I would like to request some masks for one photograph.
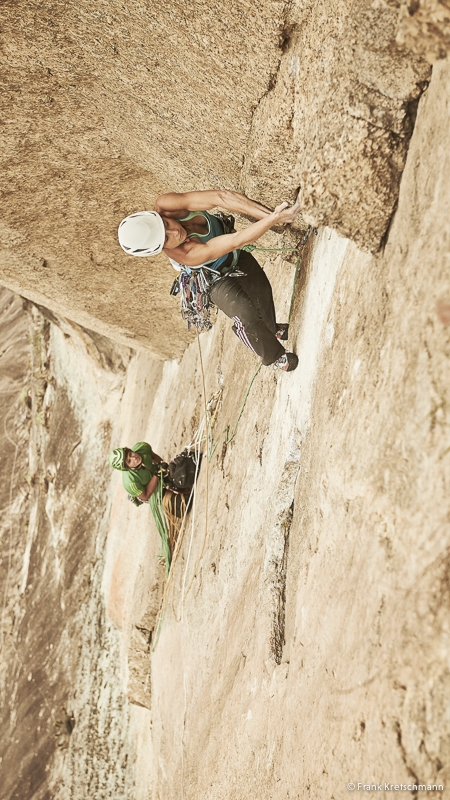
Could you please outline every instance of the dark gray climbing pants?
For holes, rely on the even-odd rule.
[[[273,363],[284,354],[285,349],[275,335],[276,329],[275,311],[271,286],[267,277],[255,258],[249,253],[241,251],[236,268],[246,274],[242,277],[223,277],[213,285],[210,294],[212,302],[229,317],[234,320],[233,330],[240,339],[261,358],[263,364],[267,366]]]

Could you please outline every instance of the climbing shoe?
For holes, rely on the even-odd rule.
[[[289,325],[288,323],[279,323],[281,324],[277,324],[275,336],[280,340],[285,341],[288,339]]]
[[[286,372],[295,370],[298,365],[298,357],[296,354],[289,352],[285,352],[280,358],[275,361],[273,365],[274,369],[278,369]]]

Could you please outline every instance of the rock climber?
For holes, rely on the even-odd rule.
[[[122,472],[122,480],[124,488],[130,497],[142,502],[147,502],[156,490],[159,480],[163,478],[160,473],[162,467],[168,467],[161,457],[154,452],[149,444],[144,442],[138,442],[133,448],[123,447],[116,448],[110,453],[109,460],[110,466]]]
[[[287,372],[295,369],[299,363],[297,355],[286,351],[281,342],[288,339],[288,323],[277,324],[271,286],[263,270],[251,253],[240,248],[253,243],[274,226],[291,223],[299,212],[298,201],[290,207],[286,202],[279,204],[273,211],[235,191],[225,190],[183,192],[170,192],[157,197],[154,211],[135,212],[121,221],[118,231],[119,243],[126,253],[136,256],[153,256],[163,251],[176,269],[191,274],[194,268],[206,268],[209,282],[208,290],[211,301],[234,321],[233,330],[243,343],[261,358],[262,363]],[[227,218],[214,215],[203,209],[221,207],[228,211],[251,217],[257,221],[236,233],[232,224],[227,226]]]
[[[123,447],[115,448],[109,455],[110,466],[122,472],[122,481],[129,498],[137,507],[148,501],[161,541],[161,558],[165,561],[167,575],[169,573],[174,546],[181,528],[184,515],[188,511],[192,496],[192,489],[197,478],[202,456],[196,456],[187,449],[168,464],[152,450],[151,446],[145,442],[138,442],[133,448]]]
[[[123,485],[129,496],[138,505],[149,500],[154,494],[160,481],[161,495],[170,492],[178,494],[189,494],[196,479],[201,461],[201,456],[197,457],[194,453],[187,448],[182,453],[171,460],[169,464],[153,451],[150,445],[145,442],[139,442],[131,448],[123,447],[115,448],[109,455],[109,465],[122,472],[122,479]]]

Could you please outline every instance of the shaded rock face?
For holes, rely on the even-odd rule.
[[[128,709],[119,672],[119,644],[117,632],[107,620],[101,588],[107,527],[105,520],[105,491],[110,471],[104,456],[110,445],[112,415],[108,415],[120,398],[127,353],[107,346],[96,336],[96,345],[86,333],[61,321],[62,331],[32,307],[24,314],[21,301],[4,289],[0,293],[0,327],[3,355],[1,363],[0,402],[4,411],[7,437],[2,440],[0,529],[3,545],[0,566],[0,584],[2,600],[1,639],[1,708],[0,747],[3,800],[104,797],[111,791],[115,797],[131,797],[133,778],[130,744],[122,737],[128,726]]]
[[[332,226],[364,247],[377,250],[394,209],[417,100],[430,73],[429,63],[398,44],[400,0],[361,0],[330,5],[322,0],[220,4],[170,0],[162,5],[67,2],[34,3],[22,1],[4,3],[2,66],[3,79],[2,110],[7,121],[1,138],[1,165],[5,176],[0,237],[0,278],[7,286],[95,331],[164,358],[178,356],[190,340],[174,299],[167,295],[173,278],[164,256],[140,260],[127,257],[117,245],[117,225],[124,215],[140,208],[151,208],[156,196],[167,189],[182,191],[197,188],[239,187],[272,207],[284,197],[293,198],[299,188],[306,220]],[[422,3],[420,14],[422,32],[429,4]],[[446,49],[447,37],[439,34],[439,55]]]
[[[8,291],[0,289],[0,414],[2,421],[1,439],[2,455],[0,462],[0,509],[0,533],[2,546],[0,560],[0,582],[2,602],[0,635],[1,639],[0,677],[2,713],[7,696],[6,687],[8,668],[15,672],[18,666],[9,636],[10,631],[18,614],[16,586],[20,586],[22,561],[15,561],[14,556],[21,540],[26,538],[26,521],[30,511],[29,495],[26,478],[29,471],[28,457],[29,413],[30,398],[27,393],[26,381],[30,360],[30,353],[26,315],[23,313],[21,300]]]
[[[175,0],[162,4],[127,3],[121,4],[80,2],[8,2],[4,8],[2,68],[4,84],[1,109],[8,122],[2,138],[2,168],[6,173],[2,209],[0,278],[4,284],[86,326],[137,347],[146,347],[164,358],[179,354],[189,340],[175,301],[167,295],[174,277],[164,255],[153,260],[128,258],[117,244],[117,226],[123,215],[142,208],[151,208],[157,195],[164,191],[237,185],[252,113],[278,64],[284,2],[233,3],[224,13],[223,4],[181,3]]]

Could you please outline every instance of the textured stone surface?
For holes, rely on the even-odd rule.
[[[284,377],[261,369],[252,387],[233,441],[226,447],[227,427],[233,430],[257,361],[240,346],[223,319],[202,341],[208,394],[221,385],[224,395],[213,438],[218,446],[197,487],[195,525],[187,528],[173,578],[160,638],[152,659],[153,797],[220,800],[346,799],[348,782],[442,786],[445,790],[403,792],[405,796],[447,798],[450,772],[449,665],[450,362],[449,285],[450,201],[450,64],[446,60],[435,65],[430,85],[422,98],[400,188],[399,203],[383,252],[370,256],[326,228],[308,242],[291,317],[290,344],[300,357],[300,369]],[[181,435],[197,398],[197,420],[203,405],[201,384],[192,380],[197,347],[190,347],[176,371],[166,373],[160,390],[169,407],[164,416],[155,403],[161,441]],[[277,289],[276,307],[282,313],[293,282],[289,266],[273,260],[265,265]],[[354,792],[355,796],[392,796],[390,791]],[[182,413],[172,387],[183,387]]]
[[[2,800],[39,800],[113,796],[123,800],[132,796],[134,783],[129,739],[130,713],[120,674],[119,634],[106,618],[102,584],[105,556],[107,485],[111,472],[106,461],[114,418],[119,412],[125,374],[124,350],[104,347],[105,343],[63,322],[64,331],[48,322],[33,306],[27,315],[22,309],[22,301],[3,288],[0,292],[0,401],[2,412],[1,520],[0,582],[2,602],[0,637],[0,751]]]
[[[405,46],[423,56],[432,64],[438,60],[446,57],[450,49],[450,0],[402,0],[397,41],[401,45]]]
[[[306,1],[293,3],[286,23],[283,53],[275,85],[262,100],[255,114],[243,174],[243,182],[249,194],[260,194],[267,202],[276,187],[282,186],[289,197],[298,186],[305,219],[316,225],[327,224],[368,250],[377,250],[397,200],[399,183],[415,118],[416,104],[430,74],[429,65],[395,42],[400,2],[335,1],[331,14],[329,2]]]
[[[237,185],[253,111],[278,65],[283,2],[238,2],[225,9],[221,3],[182,3],[175,0],[163,4],[92,2],[17,2],[3,3],[2,40],[2,113],[6,122],[1,132],[2,203],[0,279],[4,284],[86,326],[125,343],[146,348],[163,357],[179,354],[189,339],[178,311],[178,302],[167,296],[174,276],[164,257],[143,261],[126,257],[117,245],[116,230],[121,217],[134,210],[151,207],[156,196],[163,191]]]
[[[0,228],[0,280],[9,287],[95,331],[163,358],[180,355],[190,338],[178,312],[178,302],[168,295],[173,276],[164,256],[138,262],[125,256],[116,245],[116,225],[127,212],[150,206],[161,191],[216,187],[241,188],[272,206],[285,197],[294,198],[298,187],[306,220],[332,226],[364,247],[377,250],[395,205],[416,103],[430,70],[428,63],[398,44],[400,0],[335,0],[333,11],[325,0],[299,0],[290,4],[284,2],[184,3],[174,0],[161,4],[48,0],[44,2],[10,1],[3,4],[1,109],[5,122],[1,130],[2,210]],[[413,47],[430,27],[423,16],[429,13],[439,29],[439,10],[427,2],[406,15],[416,23]],[[446,33],[439,40],[439,55],[445,51]]]
[[[450,690],[449,657],[450,314],[449,257],[450,225],[450,65],[444,60],[434,66],[430,86],[423,95],[400,189],[399,204],[382,252],[372,257],[327,228],[308,241],[293,295],[289,345],[299,354],[300,368],[289,376],[263,369],[255,376],[257,361],[239,342],[222,316],[212,332],[200,335],[202,365],[195,341],[178,362],[157,363],[144,352],[130,360],[73,326],[43,326],[43,336],[33,336],[33,389],[30,409],[0,396],[8,435],[20,443],[17,482],[10,473],[15,446],[4,441],[2,506],[9,507],[9,486],[14,489],[13,531],[6,513],[0,520],[1,542],[15,543],[0,567],[2,597],[11,554],[3,621],[10,675],[2,671],[2,800],[86,800],[143,800],[168,798],[235,800],[348,797],[348,781],[448,784],[450,768],[448,698]],[[166,458],[193,440],[204,409],[204,377],[207,397],[221,388],[211,461],[204,459],[196,496],[172,578],[159,641],[151,656],[152,710],[126,704],[119,665],[126,679],[133,624],[151,631],[160,599],[157,534],[148,505],[137,509],[125,499],[120,475],[108,469],[104,455],[110,445],[146,439]],[[29,353],[18,306],[0,298],[2,345],[0,391],[20,390]],[[288,317],[296,266],[272,254],[265,262],[280,319]],[[63,701],[77,722],[60,753],[53,736]],[[34,416],[30,482],[26,481],[29,413]],[[138,726],[136,762],[129,734]],[[123,629],[120,637],[106,621],[105,612]],[[431,798],[445,797],[447,791],[426,793]]]
[[[128,652],[128,679],[127,694],[129,701],[136,705],[151,709],[151,686],[150,663],[150,650],[149,631],[134,627],[131,634],[130,642]]]

